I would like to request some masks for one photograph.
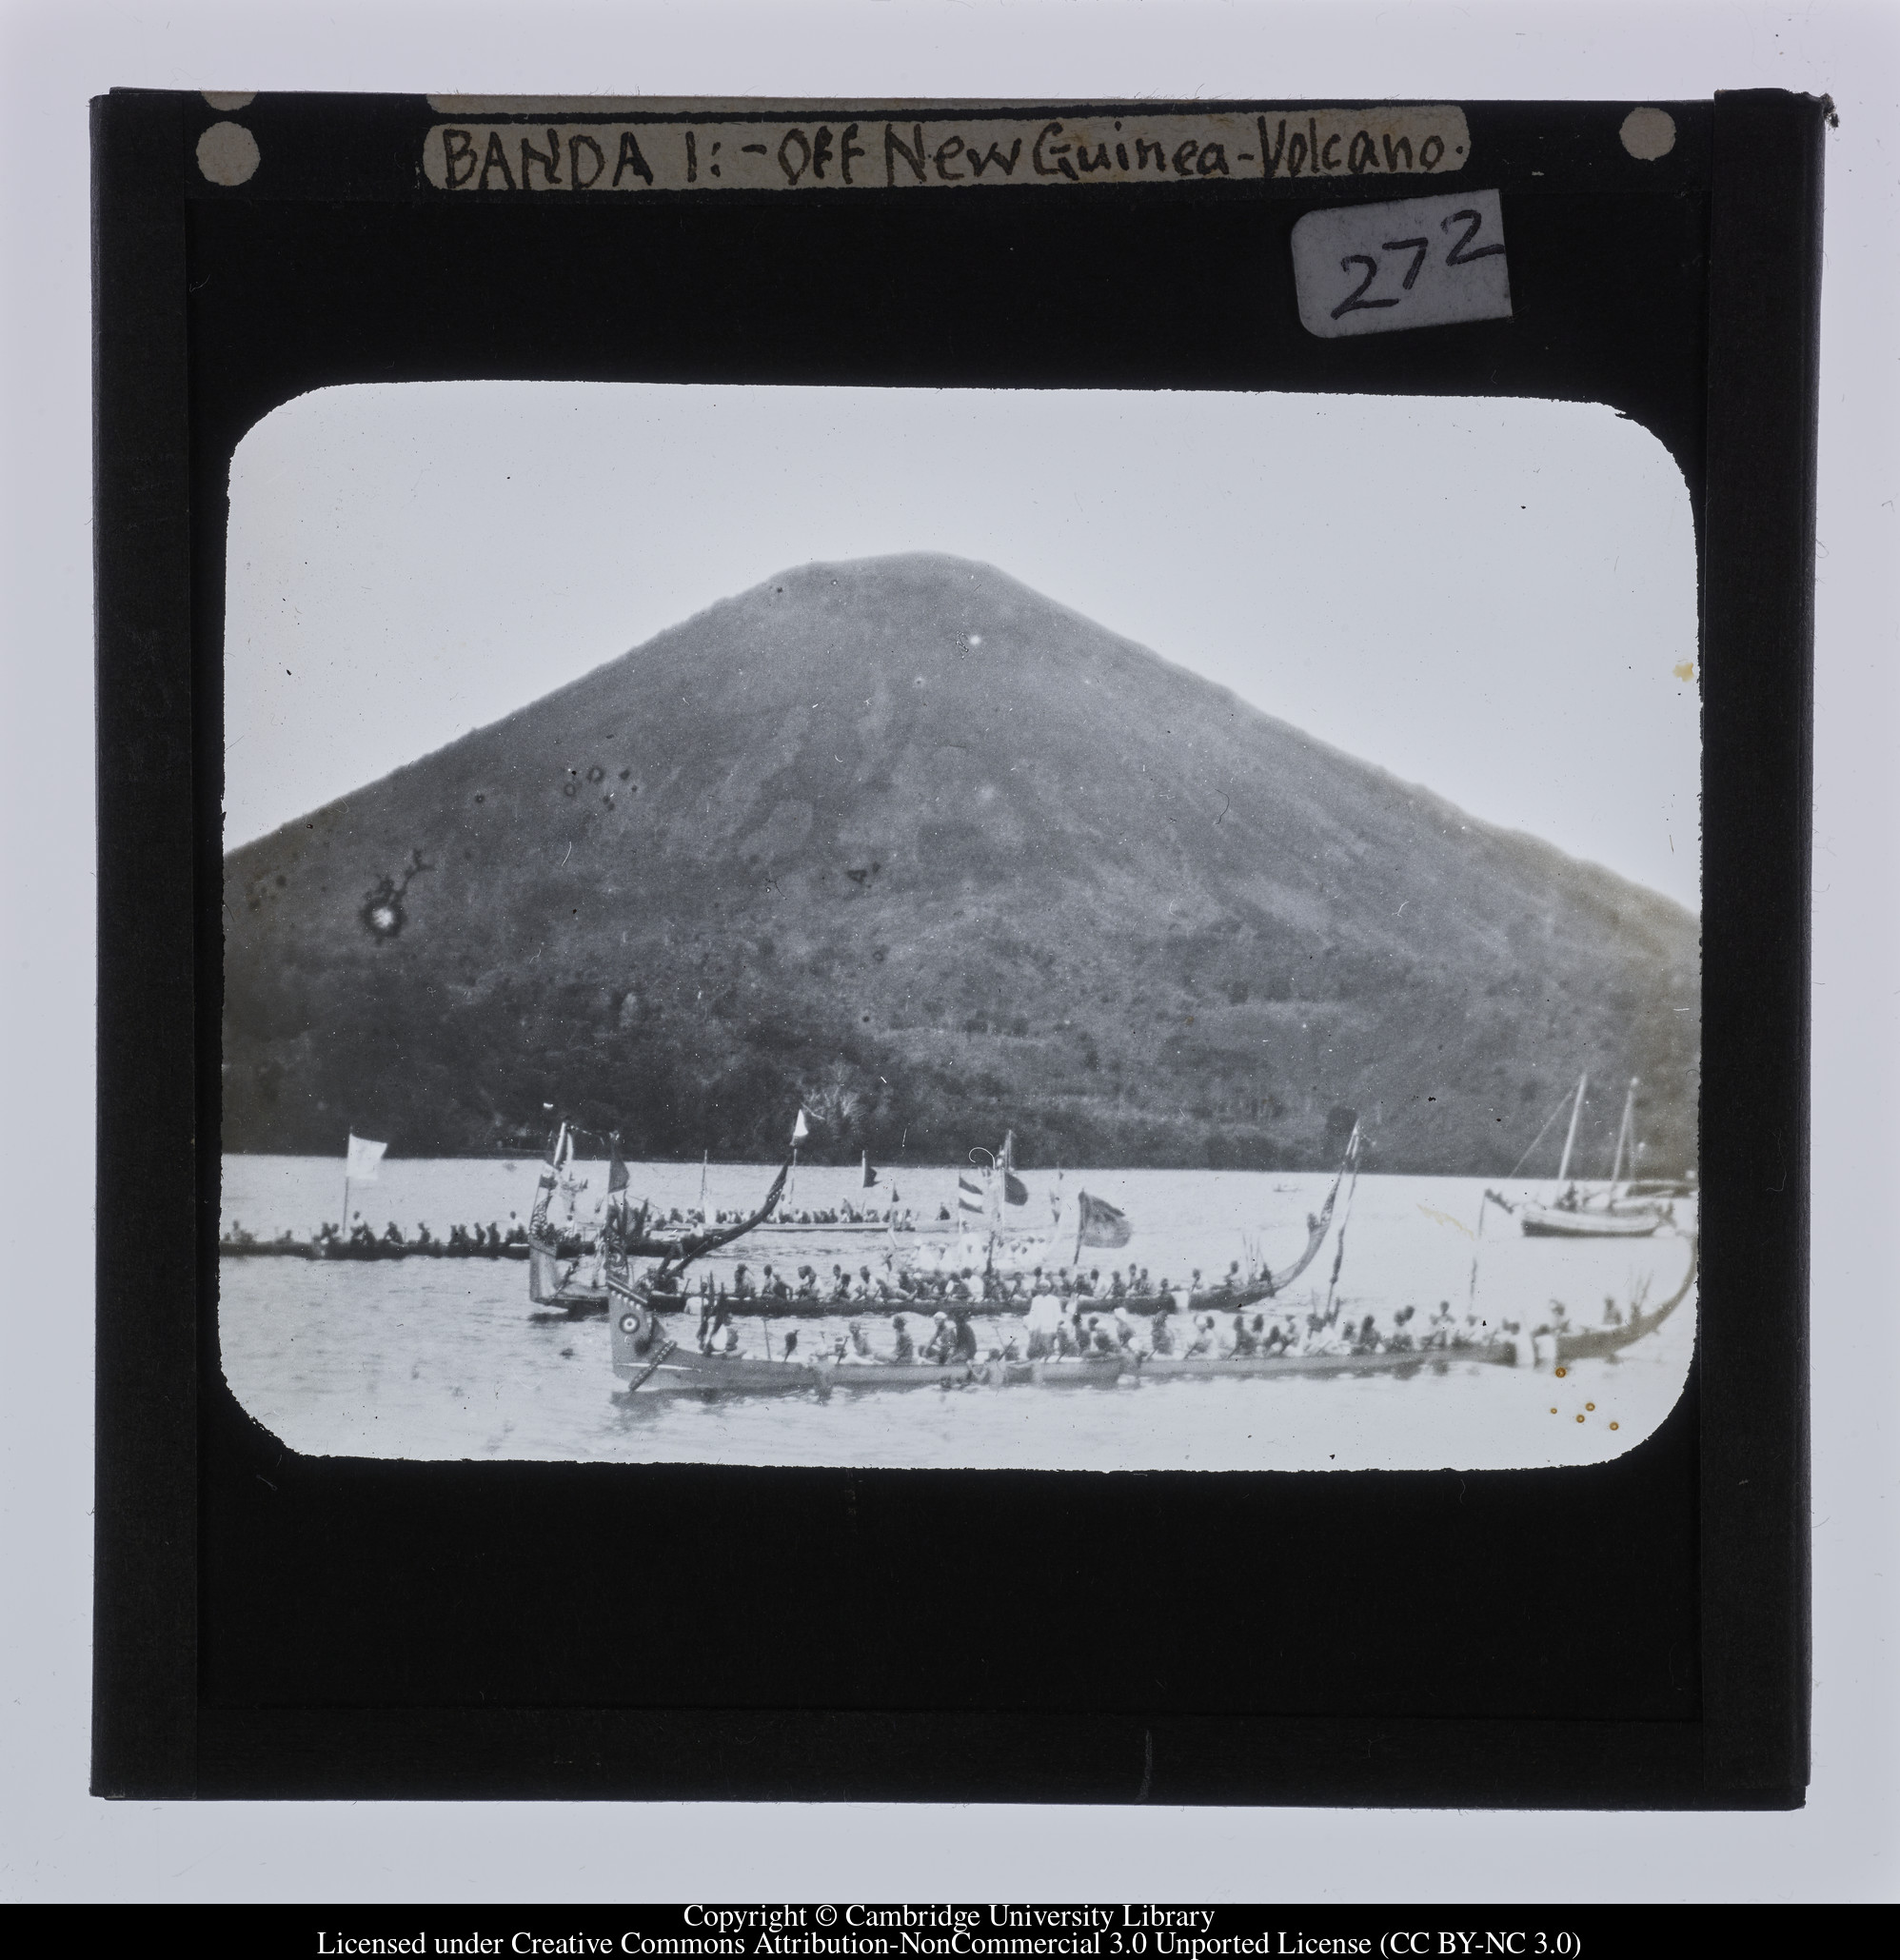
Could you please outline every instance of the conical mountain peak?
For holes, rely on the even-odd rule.
[[[984,564],[918,553],[790,568],[717,604],[579,681],[227,860],[228,1146],[320,1148],[345,1107],[414,1151],[485,1148],[552,1099],[653,1154],[761,1154],[812,1081],[849,1079],[856,1127],[836,1148],[949,1160],[1007,1117],[1028,1163],[1316,1161],[1333,1105],[1378,1108],[1388,1168],[1507,1169],[1525,1108],[1583,1067],[1644,1076],[1656,1162],[1693,1153],[1695,924],[1672,903],[1530,840],[1496,832],[1317,742]],[[367,896],[421,856],[393,934],[365,924]]]

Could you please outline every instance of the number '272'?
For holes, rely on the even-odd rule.
[[[1380,250],[1387,253],[1411,253],[1410,262],[1402,275],[1399,294],[1375,299],[1366,297],[1381,271],[1381,261],[1366,253],[1350,254],[1341,260],[1341,271],[1349,271],[1356,266],[1366,268],[1359,284],[1329,315],[1336,321],[1350,311],[1395,307],[1415,286],[1434,243],[1427,236],[1382,241]],[[1454,212],[1441,221],[1440,230],[1449,234],[1455,224],[1465,227],[1450,246],[1443,262],[1454,268],[1505,251],[1502,242],[1473,247],[1482,225],[1482,214],[1473,208]]]

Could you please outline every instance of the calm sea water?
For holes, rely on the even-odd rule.
[[[1660,1330],[1614,1359],[1577,1363],[1566,1376],[1454,1361],[1443,1375],[1158,1383],[1063,1394],[1025,1388],[699,1400],[626,1396],[610,1369],[605,1321],[536,1323],[524,1262],[417,1259],[366,1265],[251,1257],[220,1261],[220,1336],[225,1376],[246,1410],[301,1454],[420,1458],[521,1458],[920,1468],[1165,1469],[1482,1469],[1600,1462],[1651,1435],[1679,1397],[1693,1354],[1696,1298],[1692,1293]],[[1492,1206],[1477,1236],[1483,1180],[1367,1176],[1287,1301],[1324,1300],[1344,1222],[1337,1297],[1355,1316],[1448,1300],[1460,1312],[1474,1283],[1478,1313],[1494,1323],[1566,1304],[1574,1323],[1595,1324],[1605,1298],[1668,1297],[1687,1272],[1692,1245],[1677,1232],[1629,1241],[1531,1240]],[[1180,1284],[1198,1266],[1210,1280],[1255,1246],[1278,1268],[1296,1257],[1333,1179],[1328,1175],[1133,1170],[1068,1173],[1059,1187],[1071,1234],[1079,1187],[1121,1207],[1136,1232],[1121,1252],[1085,1251],[1083,1264],[1138,1263]],[[386,1160],[378,1183],[352,1192],[351,1207],[378,1229],[525,1220],[539,1167],[530,1160]],[[224,1226],[306,1237],[342,1211],[342,1163],[335,1159],[233,1157],[224,1162]],[[877,1266],[883,1239],[817,1235],[796,1240],[762,1237],[738,1249],[750,1265]],[[698,1203],[699,1165],[634,1165],[632,1191],[665,1208]],[[795,1206],[826,1209],[863,1198],[857,1169],[800,1168]],[[926,1222],[955,1201],[955,1169],[899,1173],[901,1201]],[[723,1165],[707,1173],[708,1202],[730,1210],[758,1203],[771,1168]],[[606,1166],[580,1164],[576,1219],[586,1222],[605,1191]],[[1055,1178],[1032,1173],[1028,1221],[1047,1222]],[[801,1347],[844,1326],[841,1320],[800,1323]],[[741,1323],[748,1351],[762,1347],[762,1325]],[[1516,1183],[1507,1196],[1552,1196],[1551,1187]]]

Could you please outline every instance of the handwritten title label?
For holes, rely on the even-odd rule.
[[[734,120],[472,121],[436,125],[424,139],[423,170],[427,182],[445,191],[589,193],[733,189],[776,191],[1018,186],[1056,187],[1248,180],[1449,175],[1465,168],[1471,140],[1463,111],[1454,107],[1022,116],[983,113],[965,118],[825,112]]]

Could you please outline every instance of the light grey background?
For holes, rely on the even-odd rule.
[[[1894,173],[1900,28],[1885,7],[1522,5],[1130,6],[892,4],[453,8],[407,0],[303,8],[126,3],[10,6],[4,15],[6,366],[6,1189],[35,1230],[12,1235],[0,1387],[1,1890],[19,1898],[353,1900],[929,1895],[953,1872],[964,1895],[1444,1900],[1890,1898],[1895,1889],[1894,1476],[1896,1091],[1894,843],[1896,463]],[[86,97],[109,86],[925,93],[1651,98],[1764,84],[1832,91],[1843,122],[1829,143],[1829,248],[1824,317],[1816,785],[1814,1337],[1815,1773],[1810,1808],[1793,1815],[1595,1815],[714,1807],[99,1804],[85,1795],[89,1612],[90,1341],[85,1297],[91,1150],[91,837]]]
[[[928,549],[985,562],[1322,740],[1500,822],[1699,906],[1695,551],[1687,484],[1658,439],[1603,405],[1196,392],[928,390],[441,382],[323,388],[278,407],[247,434],[232,459],[226,621],[226,845],[232,848],[550,691],[705,606],[802,563]]]

